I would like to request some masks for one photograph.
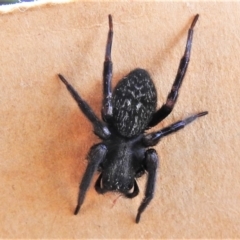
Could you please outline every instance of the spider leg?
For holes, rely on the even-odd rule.
[[[134,180],[134,187],[133,192],[127,193],[124,195],[128,198],[133,198],[137,196],[139,192],[139,188],[137,184],[136,180]]]
[[[146,185],[145,196],[141,203],[141,204],[138,209],[138,212],[136,218],[136,223],[139,223],[141,215],[145,209],[152,199],[153,198],[155,186],[157,169],[158,165],[158,157],[156,151],[153,149],[148,149],[145,154],[145,163],[146,171],[148,172],[148,176]]]
[[[78,214],[78,213],[85,198],[85,196],[91,181],[94,173],[97,171],[99,164],[103,161],[106,154],[107,150],[106,146],[102,144],[97,144],[92,147],[88,155],[88,159],[89,161],[86,170],[84,174],[81,182],[79,188],[78,202],[76,208],[74,212],[75,215]]]
[[[100,174],[95,184],[95,189],[99,194],[103,194],[107,192],[107,190],[103,189],[101,186],[102,174]]]
[[[112,117],[113,106],[112,105],[112,89],[111,85],[112,79],[112,70],[111,51],[113,35],[113,30],[112,17],[113,16],[109,15],[109,30],[108,35],[106,48],[104,65],[103,70],[103,96],[102,117],[104,121],[106,121]]]
[[[166,136],[172,133],[176,132],[192,122],[198,118],[208,114],[208,112],[206,111],[191,116],[181,121],[179,121],[170,125],[171,126],[166,127],[161,130],[156,132],[150,133],[144,136],[143,141],[144,145],[147,147],[151,146],[155,146],[160,140],[161,138]]]
[[[94,133],[102,139],[106,139],[110,136],[110,132],[108,128],[105,123],[102,122],[95,114],[91,108],[86,101],[84,101],[74,88],[68,82],[61,74],[58,74],[58,75],[60,79],[65,85],[68,90],[77,103],[80,109],[89,120],[92,124],[94,128]]]
[[[166,103],[162,105],[162,106],[159,110],[154,113],[153,117],[148,126],[152,127],[156,125],[169,115],[173,109],[178,97],[178,93],[185,75],[190,59],[190,55],[192,43],[193,33],[193,29],[198,19],[199,15],[197,14],[194,18],[190,28],[188,32],[188,36],[184,54],[180,61],[177,74],[175,78],[175,80],[172,86],[171,90],[168,95]]]

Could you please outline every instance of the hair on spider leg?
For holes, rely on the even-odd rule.
[[[159,164],[158,155],[155,149],[149,147],[155,146],[162,138],[178,131],[199,118],[209,113],[206,111],[200,112],[168,126],[156,132],[145,133],[146,130],[157,125],[171,113],[177,101],[180,88],[189,64],[194,28],[200,15],[196,14],[189,29],[184,53],[180,61],[176,76],[165,103],[161,107],[157,109],[157,91],[149,73],[145,69],[136,68],[118,82],[115,88],[112,89],[112,67],[111,52],[113,36],[113,24],[111,15],[108,16],[109,28],[105,53],[105,58],[103,66],[103,95],[101,115],[101,119],[97,116],[88,104],[65,78],[60,73],[58,76],[74,99],[82,112],[92,125],[95,133],[102,141],[100,143],[93,145],[90,149],[87,157],[88,163],[79,186],[79,191],[77,205],[74,212],[75,216],[80,210],[93,177],[96,172],[100,173],[95,184],[95,189],[99,194],[103,194],[109,191],[117,192],[129,199],[137,196],[139,192],[139,188],[136,179],[147,173],[146,185],[143,199],[138,209],[135,221],[139,222],[142,214],[154,196],[157,174],[157,169]]]

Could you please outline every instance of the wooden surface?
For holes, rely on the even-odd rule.
[[[240,238],[240,162],[239,155],[240,131],[239,127],[240,59],[240,34],[239,30],[240,16],[240,3],[165,3],[147,3],[73,2],[62,4],[39,4],[34,7],[17,7],[10,11],[2,11],[0,18],[0,105],[0,179],[1,187],[0,210],[0,238],[151,238]],[[180,132],[162,140],[156,148],[161,160],[157,181],[155,197],[142,216],[140,224],[135,224],[134,220],[144,192],[145,176],[138,181],[142,193],[132,200],[126,199],[115,193],[108,193],[103,196],[97,194],[91,186],[79,216],[73,215],[78,193],[78,185],[86,166],[85,157],[91,145],[99,141],[92,133],[92,128],[57,77],[57,73],[62,73],[76,88],[98,114],[100,113],[102,92],[102,69],[108,26],[107,14],[113,14],[114,36],[112,55],[114,66],[113,85],[131,70],[137,67],[148,69],[158,89],[158,107],[164,102],[175,76],[179,62],[184,50],[187,32],[194,15],[199,12],[200,16],[195,28],[190,65],[182,87],[179,99],[172,114],[154,129],[159,129],[194,113],[207,110],[210,114],[195,122]]]

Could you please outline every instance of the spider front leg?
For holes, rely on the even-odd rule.
[[[178,93],[185,75],[190,60],[190,56],[192,43],[193,33],[193,29],[198,19],[199,15],[197,14],[194,18],[190,28],[188,32],[188,36],[184,54],[180,61],[177,74],[171,90],[169,94],[168,95],[166,103],[156,112],[155,112],[151,121],[148,126],[151,127],[155,126],[170,114],[174,107],[178,97]]]
[[[73,88],[71,84],[69,84],[67,80],[60,74],[58,74],[58,75],[60,79],[65,85],[67,89],[77,103],[80,109],[92,124],[94,128],[94,133],[102,139],[106,139],[110,137],[111,134],[108,128],[105,123],[102,122],[96,115],[86,101],[84,101],[74,88]]]
[[[88,155],[88,159],[89,161],[86,170],[84,174],[81,182],[79,188],[78,203],[75,210],[74,214],[77,215],[85,198],[86,193],[91,182],[92,178],[94,174],[97,170],[99,166],[99,165],[104,159],[106,155],[107,151],[107,149],[105,145],[101,144],[97,144],[92,147]]]
[[[112,88],[111,84],[112,80],[112,70],[111,51],[113,35],[113,30],[112,17],[113,16],[109,15],[109,30],[108,34],[106,50],[105,57],[103,73],[103,98],[102,117],[104,121],[106,121],[112,117],[113,106],[112,105]]]
[[[156,151],[153,149],[148,149],[145,154],[145,158],[144,163],[146,171],[148,172],[148,176],[146,185],[145,196],[141,204],[138,209],[138,212],[136,218],[136,223],[139,223],[141,215],[145,209],[152,199],[153,198],[155,186],[157,169],[158,165],[158,157]]]

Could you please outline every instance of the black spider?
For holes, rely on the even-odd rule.
[[[96,171],[101,172],[95,184],[95,188],[98,193],[103,194],[108,191],[116,191],[121,193],[128,198],[132,198],[138,195],[139,189],[136,180],[145,173],[148,173],[144,199],[138,209],[136,220],[138,224],[141,215],[147,206],[153,198],[158,164],[158,157],[156,151],[150,147],[154,146],[159,142],[161,138],[179,130],[199,117],[206,115],[207,111],[196,114],[175,123],[158,131],[145,134],[145,130],[155,126],[170,114],[177,100],[178,92],[187,69],[189,61],[193,34],[193,29],[200,15],[196,15],[188,32],[188,36],[184,54],[180,62],[177,74],[166,102],[161,108],[156,111],[157,99],[157,92],[149,74],[145,69],[136,69],[132,71],[120,81],[112,92],[111,81],[112,83],[112,71],[111,50],[113,34],[113,27],[111,15],[109,15],[109,28],[103,72],[103,88],[102,117],[103,121],[98,118],[91,108],[74,89],[61,74],[57,75],[66,86],[68,90],[77,103],[80,109],[92,124],[96,135],[104,141],[92,146],[88,154],[88,164],[79,187],[78,203],[74,213],[75,215],[78,213],[83,202],[93,176]]]

